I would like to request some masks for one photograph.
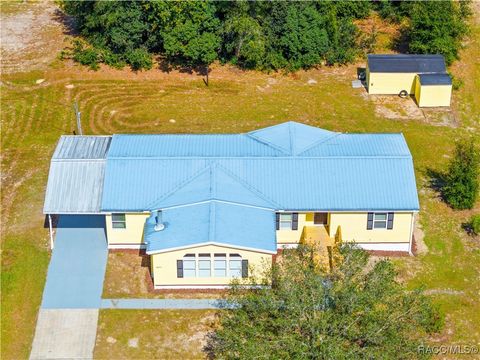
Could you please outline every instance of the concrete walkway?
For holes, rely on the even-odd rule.
[[[104,309],[220,309],[235,308],[235,305],[229,303],[224,300],[218,299],[102,299],[101,308]]]
[[[49,267],[34,339],[30,359],[92,359],[96,335],[99,309],[101,304],[101,297],[107,258],[107,249],[104,216],[61,216],[58,224],[55,245]]]

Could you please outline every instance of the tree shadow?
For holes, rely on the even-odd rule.
[[[78,36],[79,34],[78,29],[77,29],[74,18],[73,17],[68,15],[60,9],[56,8],[52,17],[54,21],[58,23],[63,25],[63,35]]]
[[[439,194],[442,201],[445,201],[443,190],[446,183],[446,174],[443,172],[429,168],[426,170],[426,174],[429,179],[429,180],[428,184],[430,188]]]
[[[402,27],[399,32],[399,36],[393,39],[393,41],[391,45],[391,49],[400,53],[408,53],[409,48],[408,46],[410,39],[408,32],[404,27]]]

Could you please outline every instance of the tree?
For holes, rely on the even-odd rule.
[[[163,39],[163,47],[165,55],[171,60],[193,66],[204,65],[206,68],[206,82],[208,86],[208,77],[209,65],[218,58],[218,52],[220,48],[220,21],[215,15],[215,4],[211,2],[185,1],[183,2],[167,2],[154,3],[158,5],[153,9],[162,15],[157,18],[160,20],[156,26],[159,29]]]
[[[462,141],[457,143],[454,157],[450,162],[447,173],[445,177],[445,184],[442,189],[443,196],[447,203],[455,209],[471,209],[475,204],[479,189],[479,170],[480,154],[473,140],[469,141]]]
[[[320,271],[310,255],[312,250],[303,246],[294,250],[285,250],[271,270],[265,272],[255,284],[265,286],[254,290],[248,290],[237,283],[232,286],[228,299],[237,306],[218,312],[219,328],[209,336],[206,349],[212,356],[224,359],[260,358],[269,359],[364,359],[383,358],[407,359],[423,357],[416,350],[427,333],[438,331],[442,325],[442,318],[438,310],[420,290],[409,292],[395,280],[396,274],[392,263],[387,260],[378,261],[371,269],[367,269],[368,253],[349,245],[341,247],[342,259],[338,266],[328,273]]]
[[[426,1],[412,3],[410,12],[411,24],[408,31],[409,43],[409,50],[411,53],[432,54],[443,54],[448,65],[458,58],[458,52],[461,46],[461,40],[466,33],[468,29],[465,18],[468,14],[468,5],[460,5],[450,0],[449,1],[433,2]]]

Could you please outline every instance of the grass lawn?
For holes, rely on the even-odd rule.
[[[183,310],[179,311],[169,310],[101,310],[99,320],[94,358],[101,359],[203,359],[206,355],[201,351],[205,344],[205,336],[213,327],[215,319],[214,311],[200,310]]]
[[[288,120],[294,120],[336,131],[361,132],[403,132],[414,157],[421,207],[420,218],[429,252],[419,257],[395,259],[401,277],[412,288],[423,284],[447,315],[447,325],[444,331],[431,340],[449,344],[460,343],[473,345],[480,343],[480,240],[469,237],[460,226],[474,213],[480,211],[480,201],[473,211],[453,211],[440,201],[436,192],[429,187],[429,170],[442,171],[451,156],[455,139],[480,133],[480,63],[480,26],[477,22],[469,46],[462,54],[462,61],[452,66],[452,72],[463,79],[464,87],[455,93],[451,111],[424,111],[414,108],[411,99],[401,100],[394,97],[367,97],[363,89],[351,89],[350,81],[355,78],[356,66],[315,70],[288,75],[243,72],[236,69],[217,67],[212,70],[210,87],[205,87],[200,77],[184,73],[163,73],[158,70],[137,73],[107,69],[95,73],[65,62],[38,71],[1,75],[2,175],[2,324],[2,359],[28,358],[49,259],[48,240],[42,209],[50,157],[60,134],[71,134],[76,126],[71,104],[77,99],[82,113],[83,128],[86,134],[139,133],[233,133],[248,131]],[[95,355],[99,358],[148,358],[159,356],[185,357],[193,350],[200,356],[198,333],[207,327],[206,313],[102,310]],[[128,339],[138,337],[138,347],[128,347]],[[37,79],[46,79],[40,84],[35,84]]]

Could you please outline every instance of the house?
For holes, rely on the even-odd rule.
[[[402,134],[351,134],[334,132],[294,122],[288,122],[246,133],[238,134],[179,135],[61,136],[52,158],[44,208],[44,214],[66,216],[88,214],[97,214],[105,217],[108,249],[144,249],[151,258],[151,272],[155,288],[225,287],[233,277],[248,277],[250,269],[270,264],[278,249],[296,247],[306,234],[318,241],[329,239],[341,228],[343,241],[354,241],[362,248],[370,250],[411,252],[414,217],[419,208],[412,157]]]
[[[369,54],[367,59],[366,82],[369,94],[375,94],[414,95],[418,105],[424,107],[450,106],[452,86],[452,82],[451,78],[447,73],[443,55],[411,55],[395,54],[385,55]]]

